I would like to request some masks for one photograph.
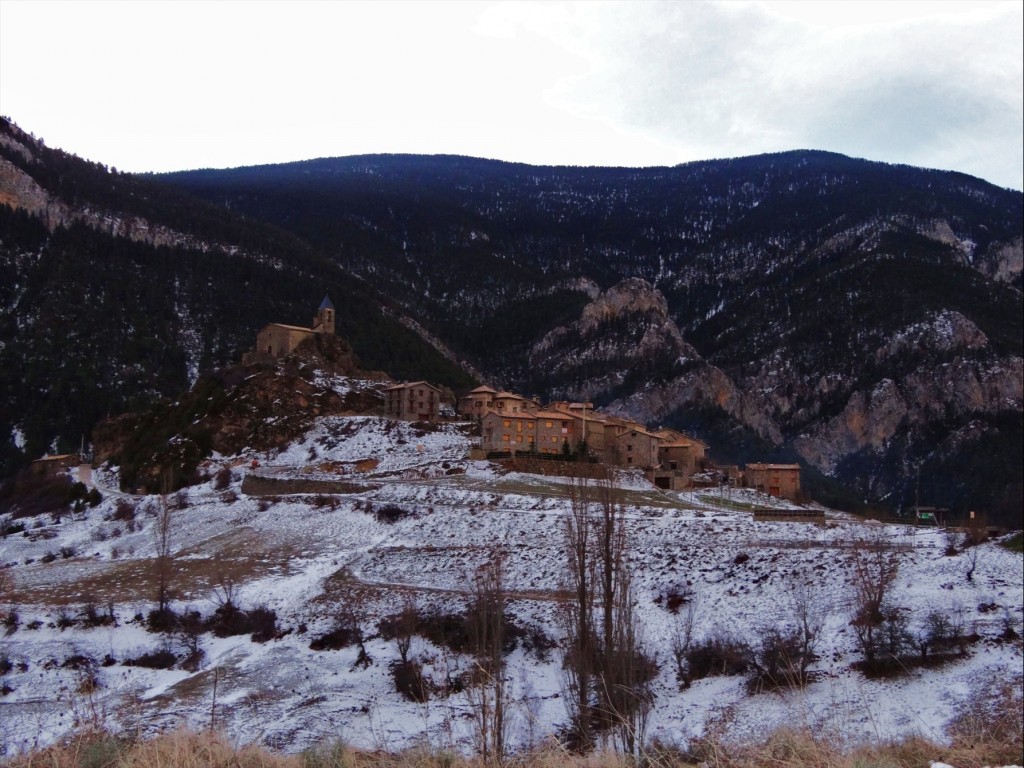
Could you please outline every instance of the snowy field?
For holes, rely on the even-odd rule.
[[[214,481],[188,489],[172,499],[173,609],[211,615],[231,588],[243,610],[263,606],[276,612],[281,636],[260,644],[247,636],[201,638],[202,659],[195,669],[150,669],[123,663],[162,649],[184,658],[186,638],[148,632],[142,619],[154,607],[153,562],[161,499],[117,494],[115,469],[95,473],[104,502],[61,520],[28,520],[29,530],[0,539],[0,562],[13,577],[17,624],[0,641],[0,655],[11,667],[0,679],[0,756],[52,742],[77,726],[100,723],[144,733],[181,724],[221,727],[241,742],[259,742],[292,751],[332,736],[363,747],[398,749],[419,743],[468,751],[472,743],[471,709],[465,694],[437,695],[420,705],[397,694],[388,666],[399,658],[395,642],[379,637],[377,622],[411,600],[422,610],[462,611],[473,572],[500,548],[504,553],[515,621],[557,639],[565,574],[562,525],[569,506],[570,479],[501,473],[489,463],[467,460],[469,440],[457,425],[431,431],[374,417],[323,418],[303,439],[278,453],[215,458],[212,467],[233,466],[229,487],[216,489]],[[775,726],[804,724],[852,740],[919,734],[942,742],[946,726],[966,700],[1022,673],[1021,642],[999,639],[1008,623],[1020,633],[1024,593],[1021,556],[990,542],[978,548],[974,577],[967,579],[968,555],[947,556],[943,531],[863,523],[829,511],[826,524],[754,522],[750,508],[786,504],[745,491],[673,493],[657,490],[636,474],[621,474],[615,482],[628,517],[636,599],[647,648],[660,664],[648,737],[680,745],[711,727],[725,727],[738,738],[758,735]],[[934,609],[962,619],[967,630],[978,635],[963,658],[886,681],[870,681],[852,666],[860,657],[851,623],[853,544],[866,539],[887,541],[900,549],[900,570],[892,601],[907,610],[911,632],[919,629]],[[694,637],[727,633],[755,643],[766,629],[792,622],[796,585],[808,585],[824,623],[811,683],[801,690],[748,695],[743,676],[707,677],[680,691],[670,650],[685,611],[670,613],[666,596],[686,593],[695,604]],[[519,646],[509,657],[509,679],[516,695],[514,742],[521,746],[536,743],[566,723],[559,648],[545,654]],[[247,471],[267,479],[359,482],[366,491],[328,496],[321,493],[257,499],[240,491]],[[372,664],[356,666],[357,647],[318,651],[309,647],[346,612],[359,618]],[[438,686],[469,668],[471,660],[417,637],[412,648]],[[87,629],[82,620],[87,603],[115,617],[115,623]],[[113,520],[118,503],[135,507],[134,520]]]

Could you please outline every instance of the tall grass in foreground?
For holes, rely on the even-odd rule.
[[[927,768],[935,759],[963,768],[1021,763],[1022,747],[1019,711],[1014,724],[985,718],[983,722],[969,722],[952,730],[953,745],[945,746],[914,737],[891,743],[859,747],[846,751],[806,730],[779,729],[755,744],[728,745],[713,735],[698,741],[686,749],[654,748],[641,759],[606,753],[581,756],[568,753],[556,745],[507,759],[501,764],[510,768],[679,768],[699,766],[709,768]],[[437,750],[415,749],[400,753],[358,751],[338,742],[326,743],[297,755],[283,755],[255,746],[236,747],[222,734],[179,730],[136,742],[100,732],[82,734],[62,744],[14,758],[3,764],[11,768],[491,768],[498,765]]]
[[[913,736],[894,741],[846,747],[841,736],[818,728],[780,728],[757,740],[741,744],[730,738],[727,720],[712,726],[706,735],[682,747],[653,744],[638,757],[613,753],[573,754],[554,742],[529,752],[489,761],[425,747],[394,753],[353,749],[339,741],[328,741],[294,755],[279,754],[255,745],[237,746],[220,732],[175,730],[146,739],[124,737],[96,728],[85,730],[53,746],[0,761],[2,768],[500,768],[716,768],[927,768],[936,760],[961,768],[1024,764],[1024,678],[1012,676],[993,679],[973,692],[947,730],[948,745]]]

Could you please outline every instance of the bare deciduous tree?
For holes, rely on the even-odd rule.
[[[693,592],[685,603],[681,612],[677,614],[671,637],[671,650],[676,668],[676,678],[681,688],[688,687],[689,674],[687,658],[693,643],[695,625],[700,601],[699,594]]]
[[[504,572],[504,553],[495,547],[487,563],[475,573],[470,585],[471,605],[468,613],[470,638],[475,655],[476,672],[473,684],[468,691],[476,719],[476,736],[478,753],[484,765],[500,765],[504,762],[509,732],[511,703],[503,654],[506,636],[505,615],[507,599]]]
[[[170,586],[173,570],[172,528],[173,516],[173,506],[168,499],[171,488],[171,474],[169,470],[165,470],[161,477],[161,492],[156,510],[153,532],[155,556],[153,563],[153,581],[157,606],[155,625],[169,630],[169,606],[171,598]]]
[[[891,608],[887,603],[891,589],[897,577],[899,568],[898,551],[878,532],[856,542],[853,551],[853,586],[854,612],[852,624],[867,665],[871,666],[875,664],[883,640],[881,628],[885,618],[885,611]]]
[[[595,494],[585,481],[575,481],[572,486],[570,509],[565,520],[569,586],[572,596],[566,611],[566,661],[569,714],[576,731],[577,747],[587,749],[593,745],[596,731],[608,734],[620,749],[636,755],[643,745],[651,697],[648,683],[654,672],[654,665],[644,652],[640,623],[635,611],[629,564],[629,546],[624,509],[614,501],[611,482],[598,483]]]
[[[575,478],[570,485],[570,506],[563,525],[566,548],[568,589],[571,594],[564,613],[566,641],[565,655],[566,689],[565,699],[569,717],[575,731],[575,746],[581,750],[588,750],[593,747],[592,727],[592,698],[595,655],[593,626],[594,582],[594,564],[592,554],[590,510],[591,505],[590,488],[586,480]]]

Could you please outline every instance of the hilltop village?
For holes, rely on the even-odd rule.
[[[677,430],[662,427],[653,430],[638,422],[598,411],[591,402],[556,401],[543,406],[539,400],[481,385],[451,403],[444,390],[426,381],[400,382],[384,389],[384,414],[390,418],[409,421],[435,422],[460,418],[472,420],[479,428],[479,447],[473,450],[472,458],[506,459],[511,458],[560,459],[642,470],[654,486],[667,490],[722,486],[749,487],[778,498],[802,502],[799,464],[751,463],[742,468],[734,465],[715,466],[707,456],[708,444]],[[269,362],[295,350],[302,342],[318,334],[335,334],[335,308],[329,297],[325,295],[309,328],[271,322],[257,333],[255,349],[242,358],[245,364]],[[543,472],[543,464],[534,467]]]
[[[573,460],[639,470],[657,487],[670,490],[726,485],[752,488],[775,497],[802,502],[799,465],[754,463],[741,468],[735,465],[721,466],[713,464],[707,455],[708,444],[680,431],[662,427],[653,430],[640,423],[596,410],[593,403],[557,401],[542,405],[537,399],[481,385],[459,398],[455,409],[457,416],[474,421],[479,426],[480,444],[471,457],[495,459],[520,458]],[[385,414],[392,418],[421,421],[442,420],[442,390],[426,381],[399,383],[385,390]]]

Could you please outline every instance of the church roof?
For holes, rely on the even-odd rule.
[[[328,295],[325,294],[324,298],[319,307],[318,310],[329,309],[334,310],[335,308]]]

